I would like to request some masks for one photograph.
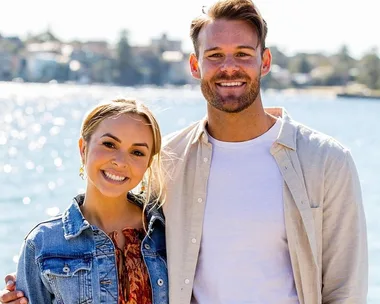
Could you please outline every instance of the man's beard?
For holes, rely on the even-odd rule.
[[[260,75],[255,79],[253,80],[244,73],[242,72],[236,72],[233,76],[229,76],[224,73],[220,73],[216,75],[209,81],[201,80],[201,89],[204,96],[210,105],[219,110],[228,113],[238,113],[244,110],[253,104],[257,97],[260,92]],[[231,94],[223,97],[218,94],[215,89],[213,90],[210,85],[211,83],[215,85],[216,81],[236,81],[238,80],[244,80],[246,83],[246,91],[242,94],[240,96],[236,96],[236,94]],[[232,107],[228,107],[232,103],[236,104]]]

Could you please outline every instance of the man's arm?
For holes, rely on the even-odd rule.
[[[325,185],[325,193],[323,211],[323,224],[322,235],[323,241],[322,264],[322,304],[363,304],[367,302],[368,280],[368,257],[366,223],[363,207],[360,183],[355,165],[349,151],[345,150],[339,158],[334,160],[326,170]]]
[[[15,290],[16,286],[15,287],[16,278],[15,274],[10,274],[5,277],[6,287],[1,291],[0,292],[0,302],[2,303],[17,304],[26,304],[28,303],[27,299],[23,296],[23,292]]]

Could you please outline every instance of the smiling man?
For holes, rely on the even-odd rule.
[[[166,147],[179,156],[171,164],[172,181],[168,185],[168,198],[165,206],[170,298],[171,303],[197,304],[224,303],[291,304],[341,304],[366,303],[368,270],[366,226],[358,177],[350,152],[333,138],[310,129],[292,120],[283,108],[264,108],[260,91],[260,79],[271,71],[271,54],[265,43],[268,26],[251,0],[219,0],[191,23],[191,35],[195,51],[190,57],[191,74],[200,81],[202,92],[207,102],[207,114],[206,118],[167,138]]]

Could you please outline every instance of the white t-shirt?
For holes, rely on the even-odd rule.
[[[194,283],[192,304],[243,303],[272,304],[299,304],[295,286],[286,237],[282,191],[283,191],[283,179],[275,161],[270,152],[270,148],[278,136],[281,124],[279,119],[272,128],[258,138],[243,142],[222,142],[209,137],[213,147],[212,163],[208,182],[207,197],[200,253]]]

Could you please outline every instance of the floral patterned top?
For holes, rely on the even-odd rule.
[[[118,304],[152,304],[152,293],[148,271],[143,259],[141,252],[141,242],[145,235],[144,229],[123,228],[122,232],[125,238],[125,245],[123,249],[118,248],[116,240],[117,235],[116,231],[109,234],[109,235],[115,246],[116,261],[118,266],[119,295]]]

